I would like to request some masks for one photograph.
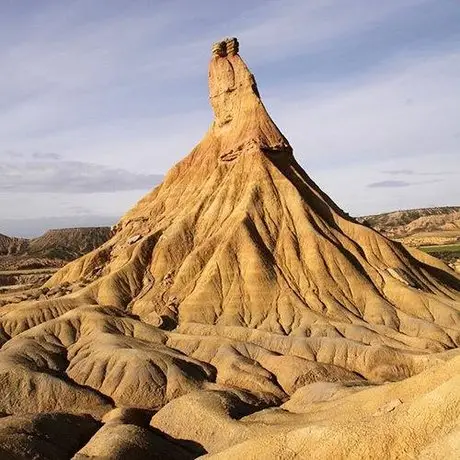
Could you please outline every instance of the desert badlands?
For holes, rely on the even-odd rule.
[[[183,459],[196,458],[223,459],[460,458],[460,276],[440,261],[416,249],[408,249],[349,217],[317,186],[295,160],[291,146],[269,116],[261,100],[254,77],[240,56],[238,40],[228,39],[213,45],[209,71],[209,98],[215,116],[208,131],[193,151],[169,171],[162,184],[155,188],[120,220],[112,237],[99,248],[61,268],[43,287],[59,293],[53,297],[12,303],[4,296],[0,310],[0,459]]]

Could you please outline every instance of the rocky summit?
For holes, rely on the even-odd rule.
[[[60,269],[44,286],[50,289],[71,285],[62,295],[41,301],[7,304],[0,309],[1,340],[0,369],[0,450],[0,458],[103,458],[118,459],[171,458],[280,458],[452,458],[460,453],[460,277],[442,262],[416,249],[408,249],[349,217],[313,181],[295,160],[292,148],[265,109],[254,77],[240,56],[238,40],[232,38],[214,44],[209,69],[209,98],[215,117],[206,135],[190,154],[171,169],[163,181],[120,220],[111,238],[97,249]]]

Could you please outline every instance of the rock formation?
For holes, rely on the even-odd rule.
[[[294,456],[405,457],[455,452],[460,410],[460,391],[458,386],[460,330],[460,277],[438,260],[416,250],[409,250],[347,216],[305,173],[294,158],[291,146],[270,118],[260,98],[255,79],[239,55],[236,38],[214,44],[209,69],[209,90],[214,119],[204,138],[188,156],[171,169],[163,181],[120,220],[111,239],[92,252],[64,267],[47,282],[46,288],[76,287],[61,297],[2,306],[0,316],[3,345],[0,355],[0,410],[18,417],[31,412],[68,412],[87,415],[106,423],[74,458],[128,458],[132,451],[144,458],[158,446],[161,452],[171,444],[171,458],[193,458],[207,452],[221,458],[290,458]],[[153,414],[150,426],[134,421]],[[115,435],[117,439],[117,456],[111,441]],[[414,440],[410,426],[419,434]]]
[[[24,238],[9,237],[0,233],[0,256],[17,254],[23,252],[28,246],[28,240]]]

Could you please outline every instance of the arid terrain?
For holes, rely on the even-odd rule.
[[[32,239],[9,237],[0,233],[0,292],[13,289],[17,290],[42,284],[49,279],[51,275],[68,262],[88,253],[108,240],[111,232],[109,227],[89,227],[85,228],[70,228],[49,230],[42,236]]]
[[[188,459],[203,456],[210,459],[459,458],[460,448],[460,276],[439,259],[390,239],[342,212],[297,163],[290,144],[266,112],[254,77],[240,56],[236,38],[214,44],[209,69],[209,98],[215,117],[201,142],[166,174],[164,182],[141,199],[116,225],[113,236],[98,248],[59,269],[42,287],[0,297],[0,382],[0,459]]]
[[[426,208],[400,211],[361,217],[357,220],[372,227],[386,236],[401,242],[407,246],[416,247],[442,260],[456,270],[460,272],[460,207],[448,207]]]

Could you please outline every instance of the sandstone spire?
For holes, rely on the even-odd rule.
[[[410,253],[403,247],[349,218],[314,183],[296,162],[289,144],[269,116],[260,98],[254,78],[239,54],[237,39],[228,39],[214,45],[209,68],[210,103],[214,111],[214,120],[202,141],[168,173],[163,183],[143,199],[120,220],[117,234],[97,252],[68,265],[50,281],[50,286],[66,281],[73,283],[83,278],[95,279],[83,292],[97,303],[117,306],[139,315],[144,321],[167,328],[186,327],[190,324],[236,326],[288,336],[308,337],[325,345],[331,336],[344,346],[372,343],[396,347],[392,353],[401,354],[400,346],[437,351],[460,344],[458,297],[459,278],[438,261],[417,251]],[[331,356],[327,361],[370,378],[398,378],[410,371],[379,363],[379,370],[355,360],[340,361]],[[418,332],[413,330],[414,320],[419,326]]]
[[[162,184],[138,203],[120,222],[117,234],[97,252],[68,265],[51,280],[50,286],[63,281],[74,282],[84,277],[96,278],[85,291],[97,302],[127,308],[153,324],[173,327],[190,323],[242,326],[277,333],[321,338],[331,335],[354,337],[359,328],[363,343],[369,340],[388,345],[398,343],[437,350],[460,343],[459,331],[451,330],[452,318],[458,321],[458,278],[438,261],[418,252],[411,254],[398,243],[392,242],[349,218],[320,190],[295,161],[289,144],[269,116],[259,96],[254,78],[239,55],[237,39],[228,39],[214,45],[209,68],[210,101],[215,117],[207,134],[188,156],[170,171]],[[423,335],[406,334],[415,317],[423,326]],[[369,375],[374,371],[349,363],[340,363],[343,367]]]
[[[256,149],[265,151],[267,153],[281,153],[290,154],[292,150],[288,142],[271,119],[261,101],[254,76],[250,71],[238,53],[239,45],[236,38],[231,38],[214,44],[209,69],[209,84],[210,102],[214,112],[213,135],[219,138],[222,145],[219,159],[226,161],[236,158],[240,152]]]
[[[215,115],[207,133],[192,152],[170,170],[162,184],[149,193],[121,219],[112,238],[96,250],[61,269],[47,284],[53,294],[38,302],[10,303],[0,310],[1,337],[5,343],[0,353],[1,378],[19,391],[0,390],[0,412],[15,413],[69,411],[100,416],[113,406],[153,411],[165,406],[151,421],[154,426],[179,439],[190,439],[214,453],[253,436],[287,430],[291,423],[283,411],[281,425],[272,424],[269,412],[253,425],[234,419],[265,405],[277,405],[312,382],[342,382],[343,394],[362,390],[365,382],[375,385],[411,377],[453,356],[450,350],[460,346],[460,277],[439,261],[416,250],[411,251],[360,224],[341,211],[296,162],[290,146],[268,114],[260,98],[254,78],[239,55],[236,38],[214,44],[209,69],[210,102]],[[413,394],[424,395],[416,376],[412,382],[391,387],[399,402],[385,400],[388,390],[368,391],[371,403],[362,403],[359,396],[341,405],[340,416],[358,417],[356,404],[363,404],[363,425],[351,435],[361,436],[371,414],[394,410]],[[417,416],[424,400],[412,411],[403,412],[388,439],[397,440],[406,421],[422,424]],[[444,382],[460,363],[434,373],[437,386]],[[450,430],[452,409],[444,408],[438,417]],[[310,430],[308,437],[319,450],[325,437]],[[99,436],[107,442],[118,425],[107,425]],[[94,440],[81,454],[98,453],[98,446],[107,444]],[[380,428],[394,425],[387,419],[384,425],[372,424],[372,436],[383,436]],[[268,456],[277,454],[267,443],[264,448]],[[320,398],[307,390],[306,400]],[[215,422],[226,431],[216,435]],[[60,295],[63,284],[71,294]],[[323,419],[321,414],[301,423]],[[339,431],[346,438],[348,424]]]

